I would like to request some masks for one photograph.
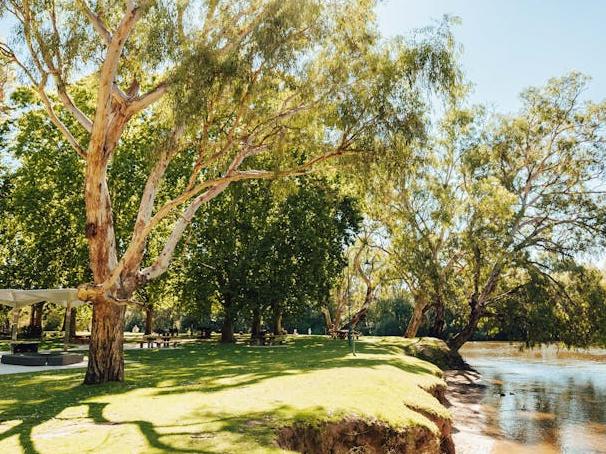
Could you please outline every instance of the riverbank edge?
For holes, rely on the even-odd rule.
[[[453,425],[453,440],[457,454],[474,454],[479,452],[486,453],[492,452],[497,442],[496,438],[486,433],[487,424],[482,407],[482,401],[485,395],[486,385],[481,383],[482,377],[480,373],[473,369],[460,370],[452,369],[443,371],[443,377],[447,385],[447,407],[450,412]]]
[[[408,454],[456,454],[453,438],[453,423],[451,417],[440,416],[425,408],[407,405],[411,409],[428,419],[435,425],[435,429],[421,425],[414,425],[406,427],[395,427],[387,422],[371,418],[351,414],[329,420],[301,421],[281,427],[276,431],[276,445],[283,449],[310,454],[323,454],[327,452],[342,454],[356,452],[360,449],[370,453],[397,452]],[[448,406],[446,381],[420,388],[434,397],[444,408]]]
[[[491,452],[498,439],[486,434],[486,421],[481,406],[486,387],[481,381],[482,377],[480,373],[468,364],[458,352],[452,352],[443,340],[428,337],[414,339],[404,349],[405,354],[433,363],[441,369],[443,378],[446,384],[444,399],[439,399],[451,412],[452,427],[451,431],[455,449],[458,454],[474,454],[480,452]]]
[[[453,454],[460,451],[455,449],[453,422],[452,417],[441,417],[423,408],[412,407],[408,405],[410,409],[414,410],[432,422],[437,430],[433,430],[423,426],[414,426],[403,428],[395,428],[385,422],[354,415],[349,415],[331,420],[310,422],[302,421],[281,427],[276,433],[276,444],[283,449],[312,454],[320,454],[325,452],[344,453],[352,452],[352,448],[363,447],[370,452],[389,452],[447,454]],[[470,367],[459,354],[453,354],[442,340],[434,338],[403,339],[395,345],[407,356],[415,357],[436,366],[441,370],[437,374],[443,382],[420,388],[430,394],[446,409],[452,405],[448,398],[449,390],[445,370],[472,371]]]
[[[417,338],[398,345],[407,356],[412,356],[435,365],[441,370],[442,384],[436,384],[423,389],[435,398],[451,412],[450,418],[438,417],[420,408],[411,408],[424,416],[435,424],[438,431],[434,432],[425,427],[412,427],[396,429],[384,422],[353,415],[326,421],[317,421],[313,424],[301,422],[281,427],[277,432],[276,444],[283,449],[314,454],[328,452],[342,453],[351,452],[352,447],[363,446],[373,452],[383,452],[387,446],[391,452],[415,453],[420,452],[440,454],[491,452],[496,440],[482,432],[485,426],[480,406],[486,386],[480,383],[481,375],[466,362],[459,353],[452,353],[444,341],[434,338]]]

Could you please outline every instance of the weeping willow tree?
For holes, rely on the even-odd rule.
[[[408,39],[384,40],[377,31],[373,1],[265,0],[136,0],[118,1],[4,0],[1,14],[15,25],[9,42],[0,42],[0,55],[14,67],[20,80],[34,89],[50,120],[79,157],[84,170],[85,231],[93,282],[80,284],[80,297],[94,304],[89,362],[84,383],[120,381],[124,378],[122,342],[125,305],[131,302],[134,292],[167,271],[177,247],[198,209],[222,193],[230,184],[242,180],[287,177],[364,156],[400,163],[398,148],[391,145],[413,141],[424,135],[427,94],[449,92],[458,79],[448,27],[438,27]],[[122,139],[135,119],[160,125],[155,149],[147,161],[147,180],[142,191],[131,195],[140,200],[129,241],[117,246],[116,226],[108,180],[109,166],[115,153],[129,153]],[[94,82],[91,102],[76,102],[73,93],[77,82],[85,77]],[[151,234],[160,227],[168,232],[158,253],[152,255],[146,246]],[[162,185],[173,184],[174,197],[162,200],[157,196]],[[164,175],[177,165],[183,178],[168,181]]]

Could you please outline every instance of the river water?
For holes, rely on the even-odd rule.
[[[461,352],[467,362],[482,375],[481,383],[487,386],[479,391],[479,419],[483,424],[482,432],[495,441],[488,447],[478,448],[478,452],[517,454],[522,453],[542,454],[547,453],[606,453],[606,349],[594,349],[579,351],[545,346],[531,350],[521,349],[522,345],[503,342],[472,342],[465,345]]]

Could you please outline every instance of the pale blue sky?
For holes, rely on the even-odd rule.
[[[519,107],[518,95],[521,90],[529,86],[544,84],[548,78],[562,75],[572,70],[582,71],[593,78],[587,97],[597,101],[606,98],[606,58],[604,54],[606,47],[606,0],[383,0],[379,6],[378,13],[381,31],[386,35],[407,34],[412,30],[429,24],[447,14],[458,16],[462,19],[462,24],[455,27],[456,38],[463,47],[462,63],[467,79],[475,84],[475,90],[471,97],[472,102],[492,105],[499,111],[514,111]],[[0,24],[0,37],[5,38],[8,31],[7,23],[3,20]]]
[[[518,93],[527,86],[542,85],[551,77],[562,75],[572,70],[577,70],[593,77],[587,97],[596,101],[606,99],[606,1],[602,0],[385,0],[379,7],[378,13],[381,30],[387,35],[405,34],[412,29],[427,25],[446,14],[454,15],[462,18],[462,24],[455,27],[455,35],[459,43],[463,45],[462,63],[467,79],[475,84],[475,91],[470,99],[474,102],[492,105],[500,111],[515,111],[519,106]]]

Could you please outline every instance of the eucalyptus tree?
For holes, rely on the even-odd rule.
[[[433,334],[442,335],[444,324],[443,312],[446,305],[464,314],[465,320],[459,331],[447,342],[456,351],[473,335],[481,319],[492,313],[491,306],[501,304],[530,283],[530,276],[537,273],[552,274],[545,262],[545,252],[561,256],[573,256],[599,243],[604,237],[604,133],[606,104],[581,103],[580,96],[587,82],[582,75],[572,74],[560,79],[552,79],[545,88],[528,90],[522,96],[523,108],[518,116],[487,116],[482,109],[462,109],[456,106],[446,114],[437,135],[411,151],[410,166],[387,180],[380,172],[374,175],[377,190],[370,194],[376,208],[371,216],[383,222],[390,235],[387,251],[391,261],[394,278],[402,280],[414,299],[414,311],[405,334],[414,337],[429,308],[435,308]]]
[[[383,243],[385,239],[380,225],[366,219],[354,243],[348,250],[348,268],[342,275],[342,281],[337,289],[335,309],[335,328],[345,329],[354,328],[364,320],[376,300],[377,293],[381,285],[385,283],[387,264]],[[355,308],[355,312],[351,313],[344,324],[338,323],[343,318],[346,304],[349,309]]]
[[[3,195],[0,203],[1,221],[0,248],[4,248],[0,277],[3,286],[14,288],[39,288],[71,286],[90,279],[90,272],[87,266],[87,248],[84,234],[85,214],[81,187],[83,170],[77,157],[45,114],[36,96],[27,88],[15,88],[5,106],[21,114],[12,118],[1,151],[9,164],[2,179]],[[154,139],[154,126],[137,123],[124,139],[131,151],[129,155],[120,154],[111,162],[112,180],[108,183],[116,194],[114,198],[114,211],[121,222],[116,222],[116,237],[119,245],[124,244],[132,227],[131,219],[136,211],[131,195],[119,189],[127,182],[132,187],[143,188],[145,181],[142,173],[150,146]],[[91,95],[85,82],[75,93],[75,98],[85,100]],[[43,302],[33,307],[39,327]],[[155,232],[153,240],[156,245],[160,232]],[[69,122],[70,118],[61,112],[64,121]],[[144,298],[147,306],[150,298]]]
[[[550,271],[544,259],[546,252],[556,257],[572,257],[604,241],[605,230],[604,153],[606,149],[606,103],[581,102],[580,97],[588,81],[584,76],[574,73],[559,79],[553,79],[543,88],[528,90],[522,94],[523,108],[519,115],[511,117],[502,116],[486,126],[478,137],[466,148],[462,162],[463,187],[469,198],[466,208],[466,224],[461,238],[464,252],[468,316],[465,326],[449,340],[450,349],[457,350],[474,334],[480,320],[489,312],[490,307],[525,286],[524,280],[505,280],[520,268],[549,275]]]
[[[165,273],[176,249],[197,210],[225,190],[234,181],[301,174],[331,159],[364,153],[397,160],[391,141],[411,140],[423,133],[425,102],[423,95],[427,90],[448,91],[457,78],[449,32],[443,28],[426,39],[385,41],[377,34],[372,1],[264,0],[183,1],[131,0],[117,2],[10,0],[2,2],[2,15],[11,15],[16,26],[11,43],[0,43],[0,52],[36,92],[51,121],[80,158],[84,173],[85,232],[93,283],[80,286],[80,297],[93,303],[91,346],[85,383],[123,380],[123,331],[124,307],[137,289]],[[124,146],[122,139],[136,117],[162,125],[162,133],[150,163],[144,190],[131,195],[140,201],[130,237],[122,251],[117,243],[108,173],[111,160]],[[156,197],[169,167],[182,164],[188,176],[176,189],[177,195],[159,204]],[[169,233],[160,253],[143,265],[147,239],[157,227],[169,224]],[[89,103],[77,103],[72,94],[77,79],[90,74],[95,94]],[[263,156],[262,167],[246,167],[252,156]],[[74,123],[63,121],[60,111],[69,112]]]
[[[431,332],[437,337],[443,337],[445,304],[455,302],[460,296],[460,274],[464,268],[460,241],[461,229],[465,221],[463,208],[466,202],[460,171],[461,146],[473,125],[474,113],[453,107],[444,116],[435,135],[412,152],[411,165],[401,172],[387,177],[379,173],[375,177],[375,190],[369,195],[374,208],[370,214],[385,227],[389,239],[384,250],[389,261],[391,278],[402,283],[414,300],[414,309],[404,335],[408,337],[415,337],[429,308],[434,310],[434,323]]]

